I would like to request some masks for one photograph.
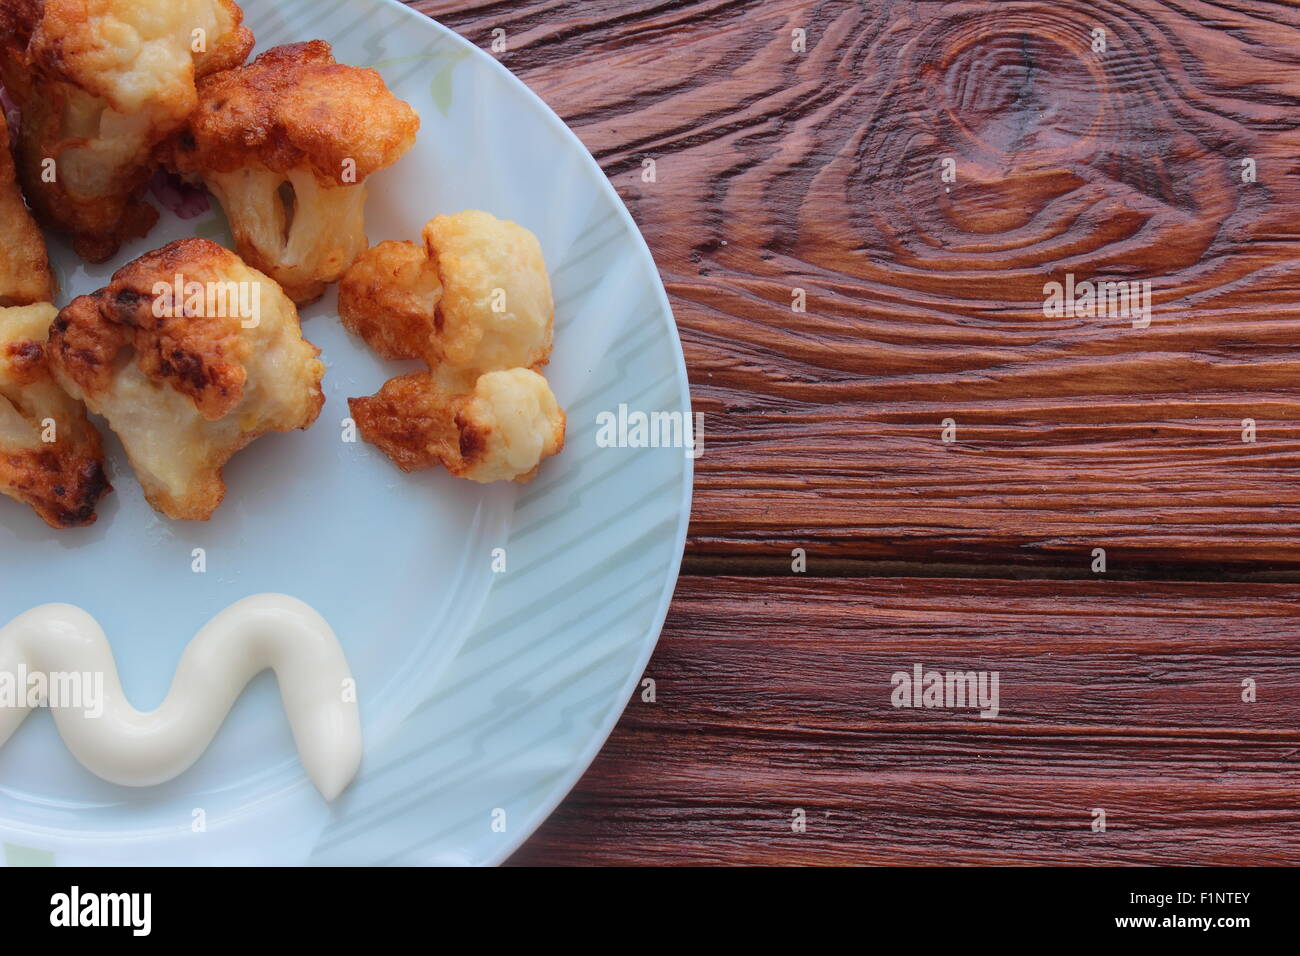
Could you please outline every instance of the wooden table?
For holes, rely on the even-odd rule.
[[[634,697],[609,743],[573,793],[514,859],[519,863],[1300,863],[1300,253],[1300,10],[1265,0],[993,3],[602,0],[461,3],[424,0],[413,4],[486,48],[499,27],[509,48],[499,56],[573,127],[609,175],[648,239],[672,300],[706,436],[683,575],[649,675],[658,685],[653,704]],[[991,720],[968,708],[894,708],[892,674],[923,670],[998,672],[1001,712]],[[1128,282],[1097,316],[1079,299],[1049,315],[1046,282]],[[642,181],[643,159],[655,159],[655,182]]]

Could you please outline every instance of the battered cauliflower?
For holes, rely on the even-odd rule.
[[[83,406],[65,393],[53,380],[46,360],[46,335],[57,310],[47,302],[30,305],[0,308],[0,493],[29,505],[50,527],[63,528],[93,524],[96,518],[95,509],[99,500],[111,490],[99,434],[88,420]]]
[[[329,44],[318,40],[272,48],[245,66],[208,77],[199,84],[199,107],[173,143],[165,161],[179,173],[202,180],[220,200],[230,223],[239,255],[274,278],[298,305],[318,299],[327,284],[337,280],[367,244],[364,224],[365,180],[373,173],[392,164],[413,145],[420,120],[410,107],[390,93],[378,72],[335,63]]]
[[[566,419],[545,379],[536,371],[550,359],[554,313],[550,285],[539,243],[529,230],[479,210],[433,218],[423,230],[424,248],[412,242],[383,242],[362,254],[340,280],[339,309],[343,323],[386,359],[423,359],[431,369],[391,379],[375,396],[348,401],[361,435],[407,472],[443,464],[452,474],[478,482],[532,479],[541,460],[563,449]]]
[[[449,468],[453,474],[478,482],[506,480],[529,481],[535,476],[540,461],[557,453],[563,447],[566,420],[545,378],[531,369],[515,368],[485,373],[479,377],[472,393],[461,401],[455,419],[459,434],[460,464]]]
[[[411,242],[383,242],[362,254],[339,282],[339,311],[343,323],[385,358],[421,358],[433,366],[443,361],[456,367],[484,371],[516,367],[540,367],[549,360],[555,307],[539,242],[529,230],[480,210],[467,210],[458,214],[436,216],[423,229],[424,249]]]
[[[8,127],[2,110],[0,113],[0,307],[53,301],[53,283],[43,238],[25,205],[17,182],[11,154]]]
[[[196,78],[240,64],[254,45],[252,34],[241,25],[242,13],[232,0],[0,0],[0,77],[23,113],[19,141],[19,168],[27,198],[40,221],[71,236],[78,255],[97,263],[112,257],[124,240],[146,234],[157,219],[157,212],[143,200],[155,147],[180,127],[197,105]]]
[[[384,241],[362,253],[340,279],[338,294],[338,306],[341,319],[346,328],[358,335],[378,354],[385,359],[424,359],[432,365],[440,361],[437,339],[437,308],[443,292],[434,262],[420,245],[405,241]]]
[[[520,368],[483,373],[467,391],[460,373],[447,373],[445,369],[414,373],[390,379],[376,396],[349,399],[350,410],[361,434],[407,472],[429,468],[441,462],[453,475],[482,483],[504,480],[529,481],[535,476],[540,462],[563,448],[566,420],[545,378],[530,369]]]
[[[60,312],[50,331],[51,362],[59,382],[106,421],[122,442],[150,504],[168,518],[207,520],[226,493],[220,470],[237,451],[265,433],[305,428],[316,420],[323,402],[320,384],[324,371],[317,348],[302,337],[295,307],[275,283],[224,248],[210,241],[194,238],[175,241],[120,268],[105,288],[74,300]]]

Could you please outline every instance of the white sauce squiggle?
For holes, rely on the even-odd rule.
[[[264,668],[274,670],[303,766],[322,796],[331,801],[349,784],[359,767],[362,745],[358,710],[346,659],[331,626],[310,606],[286,595],[265,594],[244,598],[218,614],[197,633],[183,654],[165,701],[154,711],[141,714],[125,700],[109,642],[95,619],[79,607],[50,603],[25,612],[0,630],[0,672],[103,673],[103,714],[94,718],[80,708],[50,707],[61,736],[73,755],[89,770],[108,781],[127,786],[148,786],[168,781],[188,769],[206,749],[246,684]],[[31,712],[25,702],[16,707],[0,707],[0,747]]]

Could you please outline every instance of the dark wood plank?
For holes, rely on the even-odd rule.
[[[818,573],[1087,574],[1093,547],[1107,548],[1108,575],[1214,576],[1300,569],[1295,319],[1300,317],[1300,150],[1300,14],[1292,4],[1257,2],[998,3],[896,3],[607,0],[467,3],[416,3],[485,48],[499,26],[511,47],[500,58],[556,109],[592,149],[642,227],[663,273],[683,336],[697,409],[706,412],[707,452],[699,464],[688,568],[742,567],[768,578],[685,578],[649,673],[658,683],[656,704],[633,699],[615,735],[579,786],[514,863],[1300,863],[1295,797],[1300,746],[1294,587],[1267,584],[807,578],[788,575],[789,549],[801,546]],[[1005,710],[992,722],[961,712],[891,708],[889,674],[912,666],[999,670]],[[1043,282],[1066,273],[1153,281],[1153,324],[1042,315]],[[1092,57],[1090,29],[1108,30],[1108,53]],[[956,157],[958,181],[943,185],[936,164]],[[1239,182],[1240,159],[1256,160],[1258,183]],[[1242,678],[1258,681],[1259,701],[1241,702]],[[808,30],[807,53],[790,51],[793,28]],[[807,290],[808,312],[790,311],[793,288]],[[790,832],[792,809],[807,811],[807,833]],[[1108,831],[1092,832],[1092,808],[1106,808]],[[943,443],[940,422],[957,421],[957,441]],[[656,182],[641,180],[642,159],[656,159]],[[1245,418],[1257,422],[1257,441],[1241,441]]]
[[[767,863],[996,864],[1013,863],[1300,864],[1300,657],[1300,592],[1288,585],[739,578],[683,578],[663,638],[646,674],[657,682],[654,704],[634,697],[609,743],[572,795],[513,860],[517,863]],[[999,671],[1001,714],[987,721],[967,710],[895,709],[890,675],[918,663],[929,669]],[[793,833],[789,822],[796,807],[806,811],[807,832]],[[1258,700],[1242,702],[1242,679],[1256,680]],[[1092,832],[1092,810],[1106,810],[1106,832]]]
[[[496,26],[508,32],[503,59],[573,126],[603,165],[645,232],[671,292],[708,441],[698,472],[691,554],[751,558],[804,545],[827,557],[1085,567],[1093,547],[1105,547],[1114,568],[1300,568],[1300,391],[1300,130],[1300,10],[1288,2],[1114,2],[966,3],[552,1],[525,3],[415,3],[486,48]],[[1146,330],[1119,319],[1043,317],[1043,283],[1066,274],[1152,281],[1154,320]],[[940,182],[939,160],[956,159],[957,182]],[[793,288],[807,290],[807,313],[790,311]],[[807,53],[791,52],[792,29],[807,30]],[[1256,161],[1257,183],[1239,181],[1244,158]],[[642,182],[642,159],[657,159],[656,182]],[[1106,30],[1107,52],[1092,52],[1091,30]],[[942,442],[943,419],[957,422],[956,442]],[[1257,441],[1242,441],[1242,420],[1256,421]]]

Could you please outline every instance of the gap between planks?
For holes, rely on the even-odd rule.
[[[757,557],[686,552],[679,572],[685,576],[860,578],[937,578],[1031,580],[1205,581],[1211,582],[1300,583],[1300,570],[1268,570],[1244,571],[1152,564],[1125,567],[1109,566],[1105,573],[1093,573],[1088,566],[1028,566],[991,563],[913,562],[834,557],[818,558],[814,546],[802,546],[807,554],[807,569],[801,572],[792,571],[792,557],[779,554]]]

